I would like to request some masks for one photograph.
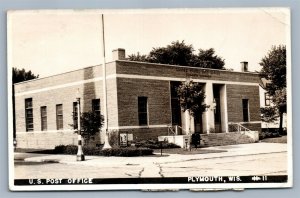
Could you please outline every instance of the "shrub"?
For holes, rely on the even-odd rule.
[[[116,148],[100,150],[100,148],[92,146],[83,146],[83,151],[84,155],[88,155],[107,156],[126,156],[124,157],[138,156],[151,155],[153,154],[153,150],[148,148],[137,148],[133,147],[125,148]],[[78,147],[75,145],[58,145],[60,146],[56,146],[54,150],[54,153],[59,154],[77,154]]]
[[[128,147],[130,148],[119,148],[105,149],[100,151],[100,155],[107,156],[127,156],[125,157],[138,156],[151,155],[153,154],[153,150],[148,148],[132,148]]]
[[[119,132],[116,130],[111,130],[109,133],[109,142],[112,147],[117,146],[119,146]]]
[[[261,132],[259,135],[259,139],[261,140],[267,138],[271,138],[280,137],[281,136],[278,131],[268,132],[270,131],[264,131],[266,132]]]
[[[161,147],[161,143],[157,140],[153,140],[149,139],[151,140],[143,140],[135,143],[135,146],[139,148],[139,147],[143,147],[153,149],[160,149]],[[181,147],[175,144],[166,142],[162,142],[162,147],[163,149],[172,148],[179,148]]]
[[[56,146],[54,149],[54,153],[59,154],[77,154],[78,147],[75,145],[58,145],[60,146]]]

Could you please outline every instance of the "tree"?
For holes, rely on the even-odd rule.
[[[178,42],[180,41],[176,41],[164,47],[153,48],[149,54],[150,55],[141,55],[138,53],[137,55],[133,54],[129,56],[129,60],[134,61],[138,61],[156,63],[176,65],[186,66],[199,67],[218,69],[225,69],[224,66],[225,64],[224,59],[215,55],[215,49],[211,48],[207,50],[199,49],[199,54],[194,54],[194,49],[192,45],[187,45],[184,41]]]
[[[191,80],[190,80],[181,84],[176,90],[179,99],[180,105],[183,111],[188,111],[189,115],[190,115],[189,126],[189,132],[190,134],[191,120],[191,116],[195,115],[196,114],[201,114],[206,111],[206,110],[209,106],[205,104],[204,105],[205,93],[203,89],[203,85],[199,83],[196,83]]]
[[[91,136],[95,135],[96,133],[100,131],[101,127],[103,126],[104,118],[101,114],[100,116],[97,112],[91,111],[87,111],[89,112],[85,112],[81,113],[80,117],[81,125],[81,134],[84,139],[88,141],[90,140]],[[72,127],[77,128],[77,124],[74,123],[69,126],[74,126]],[[73,114],[73,120],[76,115]]]
[[[13,83],[17,83],[20,82],[34,79],[39,77],[39,75],[35,75],[31,70],[27,71],[23,68],[24,69],[18,69],[14,67],[12,69],[13,76],[12,77],[12,81]]]
[[[286,113],[287,106],[286,99],[286,46],[282,45],[278,46],[272,46],[272,47],[268,54],[261,60],[260,64],[262,68],[260,72],[260,77],[269,80],[271,83],[268,84],[265,89],[272,99],[272,101],[276,108],[280,118],[279,131],[280,134],[282,134],[282,130],[283,114]]]
[[[225,64],[224,59],[221,58],[216,55],[213,54],[215,54],[215,50],[212,48],[211,48],[207,50],[199,49],[199,52],[197,56],[194,56],[194,58],[192,61],[192,65],[198,67],[206,68],[221,69],[225,69],[224,66]]]
[[[16,138],[16,131],[15,126],[16,128],[15,117],[15,94],[14,83],[18,83],[20,82],[29,80],[34,79],[39,77],[39,75],[37,75],[33,74],[29,69],[29,71],[25,71],[25,69],[18,69],[14,67],[12,69],[12,94],[13,118],[14,116],[13,123],[13,138]]]
[[[140,55],[139,51],[136,56],[135,54],[129,55],[129,60],[143,62],[149,62],[148,57],[145,55]]]
[[[261,117],[262,121],[263,121],[267,123],[273,122],[274,121],[278,118],[278,114],[277,109],[276,107],[265,107],[260,109],[261,113]]]

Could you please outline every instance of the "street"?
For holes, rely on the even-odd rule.
[[[133,157],[113,157],[91,156],[86,156],[86,161],[80,162],[76,162],[76,156],[68,155],[49,155],[27,154],[24,160],[15,160],[15,179],[54,178],[136,178],[159,177],[176,177],[199,176],[233,176],[262,175],[287,175],[287,155],[286,144],[270,143],[258,143],[254,144],[236,145],[210,148],[210,152],[213,148],[216,152],[204,154],[182,155],[178,154],[165,154],[162,157],[158,152],[155,156]],[[17,154],[14,159],[19,159],[23,154]],[[227,152],[218,152],[221,150]],[[205,150],[209,148],[201,148]]]

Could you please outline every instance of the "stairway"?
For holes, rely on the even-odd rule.
[[[254,143],[255,141],[251,138],[239,132],[231,132],[227,133],[219,133],[201,134],[202,143],[205,145],[202,144],[201,147],[220,146],[229,145],[241,144]]]

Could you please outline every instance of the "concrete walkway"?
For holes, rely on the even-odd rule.
[[[89,165],[94,166],[101,165],[101,167],[119,165],[138,164],[142,163],[151,166],[155,166],[154,162],[155,163],[164,163],[197,159],[205,159],[218,158],[239,156],[252,155],[274,153],[287,152],[287,144],[271,143],[255,143],[251,144],[245,144],[222,146],[213,147],[205,148],[200,149],[214,150],[218,151],[219,150],[225,151],[227,152],[222,152],[199,154],[186,155],[176,154],[169,154],[163,153],[163,157],[159,155],[161,154],[156,152],[154,156],[128,157],[116,157],[94,156],[85,156],[86,160],[78,162],[75,155],[44,154],[42,154],[14,153],[15,159],[22,159],[27,162],[39,162],[56,161],[60,163],[70,164],[74,164]]]
[[[84,176],[88,177],[111,178],[133,177],[137,178],[158,177],[168,177],[198,175],[235,175],[239,173],[239,175],[251,175],[255,172],[257,174],[286,174],[287,166],[287,144],[271,143],[255,143],[251,144],[246,144],[222,146],[217,147],[201,148],[203,150],[209,150],[209,152],[200,154],[168,154],[164,153],[161,157],[159,152],[152,156],[132,157],[115,157],[93,156],[86,156],[86,161],[76,161],[76,155],[53,155],[43,154],[21,153],[15,153],[15,160],[25,164],[21,165],[16,164],[15,168],[16,178],[26,178],[35,175],[39,178],[74,177]],[[58,163],[50,163],[52,162],[60,162]]]

